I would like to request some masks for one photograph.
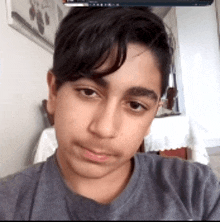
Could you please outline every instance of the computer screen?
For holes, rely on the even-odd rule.
[[[68,6],[79,6],[100,7],[108,7],[127,6],[203,6],[212,4],[213,0],[63,0],[63,3],[67,5]]]

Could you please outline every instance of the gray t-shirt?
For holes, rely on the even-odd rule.
[[[109,204],[104,205],[79,195],[71,191],[66,185],[57,166],[55,155],[49,157],[47,161],[39,164],[34,165],[19,173],[0,180],[0,220],[220,220],[220,186],[218,181],[214,174],[209,167],[198,163],[191,163],[175,158],[165,158],[152,154],[140,153],[135,155],[134,160],[134,172],[128,184],[122,193],[114,201]]]

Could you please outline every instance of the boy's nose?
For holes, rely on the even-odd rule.
[[[115,107],[111,106],[112,107],[105,107],[99,110],[99,111],[93,118],[90,124],[89,129],[92,133],[101,138],[113,138],[117,136],[121,123],[122,120],[120,115],[120,111]]]

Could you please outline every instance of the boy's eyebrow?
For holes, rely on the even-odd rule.
[[[95,78],[91,80],[93,81],[98,85],[104,88],[108,86],[108,83],[105,79],[101,78]]]
[[[155,92],[154,90],[151,90],[144,87],[136,86],[138,87],[133,87],[127,90],[125,94],[128,96],[143,97],[147,97],[155,101],[155,103],[158,99],[158,96]],[[92,79],[96,84],[102,87],[108,87],[109,82],[102,78],[94,78],[96,79]]]
[[[155,91],[148,89],[144,87],[133,87],[129,89],[127,89],[129,90],[125,93],[130,96],[141,97],[147,97],[155,101],[155,103],[158,99],[158,95],[155,92]]]

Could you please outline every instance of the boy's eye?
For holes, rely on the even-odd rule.
[[[130,101],[130,106],[132,110],[136,111],[140,111],[148,109],[147,108],[140,104],[140,103],[132,101],[131,103]]]
[[[94,90],[87,88],[83,89],[77,89],[77,91],[79,91],[83,96],[90,97],[96,97],[97,95],[97,94]]]

